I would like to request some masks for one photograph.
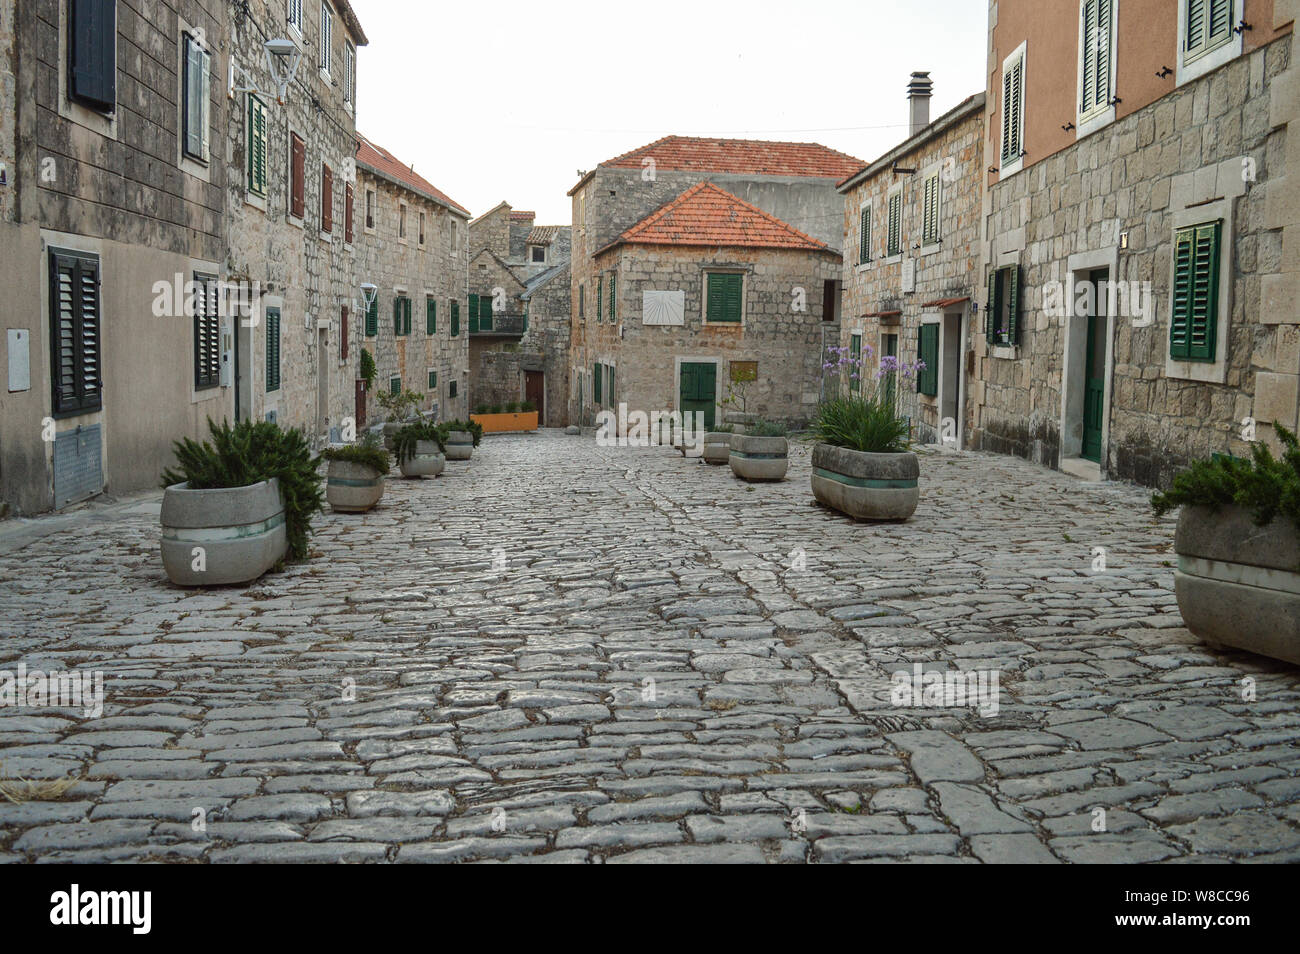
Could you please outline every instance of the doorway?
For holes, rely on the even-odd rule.
[[[685,422],[687,413],[698,412],[702,413],[706,430],[712,430],[715,425],[717,375],[717,364],[710,362],[683,362],[680,364],[679,409]]]
[[[318,366],[317,371],[317,427],[316,432],[325,442],[329,441],[328,428],[329,419],[328,414],[329,377],[328,358],[328,328],[319,328],[318,332],[317,351]]]
[[[545,395],[544,372],[540,371],[529,370],[525,371],[524,394],[526,400],[532,403],[539,415],[539,422],[545,423],[545,412],[544,401]]]
[[[1105,472],[1114,327],[1113,276],[1113,252],[1096,252],[1071,256],[1069,288],[1064,311],[1064,340],[1060,466],[1063,471],[1088,480],[1101,480]]]
[[[1100,269],[1089,273],[1089,282],[1093,289],[1093,306],[1087,316],[1082,441],[1080,456],[1095,463],[1100,463],[1104,409],[1105,383],[1107,303],[1104,291],[1107,287],[1108,270]]]
[[[940,346],[940,370],[938,383],[939,425],[940,440],[961,447],[962,403],[964,399],[962,384],[962,313],[950,313],[943,316]]]

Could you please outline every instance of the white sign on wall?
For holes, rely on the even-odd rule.
[[[680,290],[645,290],[643,300],[643,325],[684,326],[684,292]]]
[[[7,329],[8,378],[8,391],[13,392],[30,390],[30,332],[26,329]]]
[[[912,258],[907,258],[902,261],[901,278],[901,285],[903,293],[912,293],[915,289],[916,260]]]

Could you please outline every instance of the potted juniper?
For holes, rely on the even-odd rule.
[[[283,430],[269,421],[214,422],[208,419],[211,442],[186,438],[174,444],[177,466],[162,473],[161,554],[167,578],[180,585],[222,585],[252,581],[288,557],[293,560],[306,559],[312,519],[322,508],[318,457],[313,456],[300,430]]]
[[[480,445],[484,429],[477,421],[467,422],[455,420],[446,422],[440,425],[447,460],[457,461],[470,459],[474,448]]]
[[[735,476],[748,481],[772,481],[784,479],[788,468],[788,447],[787,430],[784,424],[760,419],[748,424],[743,433],[738,430],[731,436],[728,461]]]
[[[436,476],[442,473],[445,467],[445,435],[442,427],[429,420],[421,420],[403,426],[394,434],[393,443],[400,470],[404,477],[415,477]]]
[[[1210,644],[1234,647],[1300,665],[1300,450],[1295,433],[1274,424],[1283,452],[1278,459],[1264,442],[1253,443],[1250,459],[1221,456],[1199,461],[1175,477],[1169,490],[1152,494],[1153,509],[1159,516],[1181,507],[1173,544],[1178,558],[1174,579],[1177,603],[1187,629]]]
[[[364,512],[374,507],[383,496],[386,476],[390,463],[389,455],[378,436],[368,432],[355,444],[327,448],[321,456],[327,461],[326,486],[326,499],[334,512]]]
[[[822,369],[837,382],[828,387],[828,397],[819,405],[810,429],[817,441],[813,451],[811,485],[816,501],[859,520],[905,520],[913,514],[919,501],[919,462],[910,448],[910,424],[898,412],[900,384],[924,368],[924,361],[905,365],[892,356],[882,356],[877,374],[869,381],[864,373],[864,359],[873,353],[869,346],[864,356],[852,355],[847,347],[831,347]]]

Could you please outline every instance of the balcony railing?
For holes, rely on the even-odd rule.
[[[527,330],[527,316],[523,314],[513,314],[495,313],[490,316],[470,317],[469,330],[472,335],[522,336]]]

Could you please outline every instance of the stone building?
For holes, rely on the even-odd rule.
[[[802,424],[811,416],[818,400],[825,340],[838,340],[833,303],[828,309],[821,293],[837,279],[842,264],[840,252],[709,182],[701,182],[623,232],[616,240],[596,251],[597,292],[583,319],[594,327],[619,328],[617,335],[588,335],[596,343],[589,368],[592,413],[625,405],[648,415],[674,410],[702,413],[707,427],[717,422],[720,403],[733,395],[745,402],[736,408],[770,419]]]
[[[567,423],[567,407],[559,388],[567,387],[569,315],[556,307],[552,283],[561,270],[567,276],[570,251],[570,226],[536,226],[534,212],[514,210],[504,202],[470,222],[469,318],[471,385],[470,406],[475,409],[530,399],[537,407],[543,426],[562,426]],[[542,312],[529,316],[529,302],[542,305]],[[555,326],[562,316],[565,327],[561,333]],[[534,302],[532,293],[541,290],[541,296]]]
[[[1295,427],[1300,376],[1300,134],[1291,128],[1300,109],[1300,75],[1293,58],[1294,0],[1206,0],[1195,4],[1134,0],[1073,0],[1068,4],[1002,0],[990,4],[982,259],[988,307],[984,329],[975,336],[968,446],[1020,455],[1082,476],[1122,478],[1162,486],[1188,461],[1215,453],[1248,454],[1250,437],[1273,440],[1271,421]]]
[[[32,514],[108,491],[118,493],[156,487],[161,470],[173,462],[172,441],[207,434],[207,418],[229,417],[233,409],[215,281],[226,276],[222,212],[228,173],[220,131],[231,121],[225,95],[230,6],[187,0],[161,0],[147,9],[113,0],[8,0],[0,5],[0,282],[5,291],[3,357],[7,385],[0,389],[0,510]]]
[[[838,190],[846,196],[844,238],[846,252],[841,345],[863,358],[863,377],[869,389],[875,380],[883,356],[891,355],[908,364],[921,359],[925,366],[915,380],[899,385],[899,410],[913,420],[915,437],[926,441],[944,435],[959,443],[963,436],[963,408],[969,385],[965,373],[969,335],[978,307],[984,94],[974,95],[931,123],[929,117],[931,86],[928,73],[914,73],[908,88],[911,132],[907,139],[843,182]]]
[[[583,175],[569,193],[573,201],[571,300],[572,331],[568,402],[570,421],[590,424],[608,392],[602,379],[602,401],[595,401],[595,369],[620,351],[623,333],[635,334],[623,317],[634,313],[618,303],[619,281],[644,282],[645,273],[636,260],[640,246],[625,246],[622,252],[601,255],[628,230],[699,183],[709,181],[741,203],[754,207],[838,254],[843,237],[843,200],[835,185],[862,168],[862,161],[814,143],[787,143],[669,136],[603,163]],[[678,358],[686,358],[688,388],[699,387],[689,354],[672,356],[660,349],[629,353],[629,359],[664,361],[659,367],[622,371],[637,379],[663,378],[669,385],[654,388],[655,399],[669,402],[662,410],[678,408],[683,384]],[[839,274],[835,271],[813,287],[804,287],[809,314],[833,319],[816,332],[828,345],[839,340],[835,309],[839,296]],[[818,380],[783,383],[784,393],[803,395],[817,391]],[[606,320],[611,276],[616,300],[615,321]],[[717,376],[714,409],[727,392],[724,380]],[[712,338],[681,339],[682,346],[692,348]],[[688,292],[675,278],[668,288]],[[655,251],[654,257],[692,254]],[[631,306],[639,316],[642,303],[638,300]],[[714,363],[723,359],[716,355],[702,355]],[[823,253],[799,251],[798,256]],[[733,263],[748,268],[751,261]],[[627,274],[609,270],[616,266]]]
[[[468,264],[469,212],[383,148],[361,137],[356,156],[359,202],[357,282],[376,285],[378,290],[369,308],[350,330],[350,349],[368,349],[377,363],[376,387],[389,391],[412,390],[424,396],[420,407],[444,419],[464,418],[468,411],[468,341],[466,276]],[[380,420],[375,407],[368,407],[364,390],[358,385],[355,398],[357,419],[374,423]]]
[[[300,427],[317,446],[340,435],[344,419],[356,415],[358,355],[349,350],[347,336],[359,310],[355,181],[357,49],[368,42],[347,0],[293,1],[231,9],[231,61],[235,74],[221,155],[230,159],[225,182],[225,212],[228,224],[227,276],[261,291],[259,315],[234,324],[234,418],[273,419],[283,427]],[[294,78],[281,102],[263,56],[263,42],[272,37],[288,37],[303,52]]]

